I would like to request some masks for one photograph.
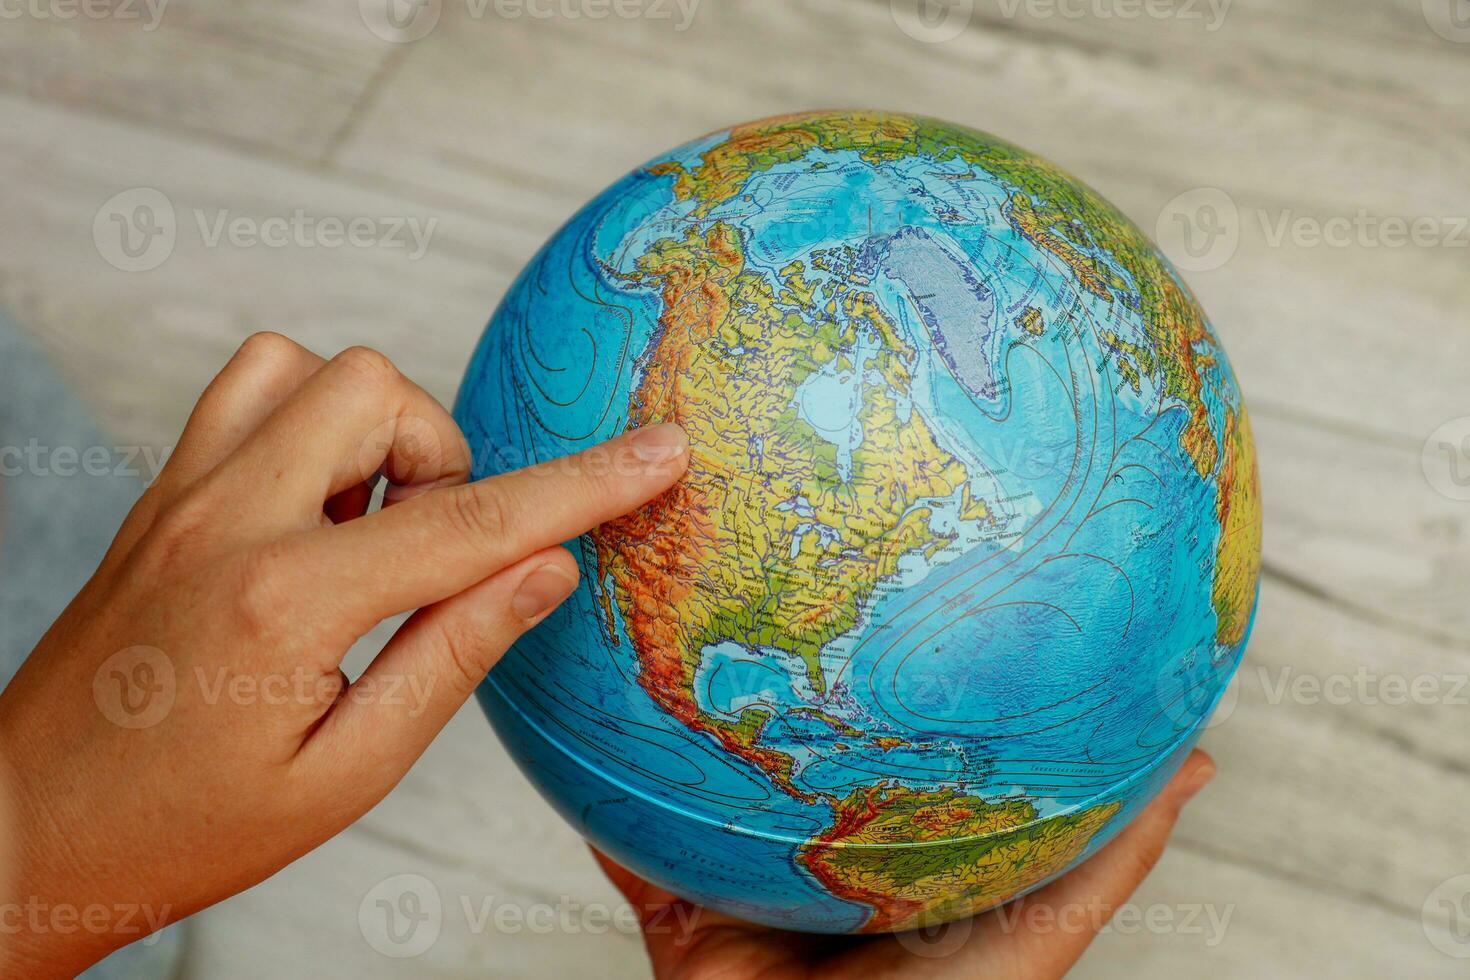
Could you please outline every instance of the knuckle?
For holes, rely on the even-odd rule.
[[[160,473],[160,477],[147,487],[130,510],[123,523],[124,530],[133,530],[132,540],[137,541],[141,539],[142,535],[155,526],[162,514],[166,504],[165,477]],[[164,473],[168,472],[166,467]]]
[[[261,331],[251,335],[242,343],[237,353],[237,357],[248,362],[272,362],[291,357],[300,349],[297,344],[282,334],[270,331]]]
[[[1161,860],[1165,850],[1165,845],[1163,841],[1150,842],[1139,848],[1135,849],[1131,852],[1131,858],[1134,869],[1134,876],[1136,880],[1141,881],[1149,876]]]
[[[616,452],[605,446],[596,446],[557,461],[552,468],[545,469],[533,468],[525,473],[532,482],[547,484],[537,493],[554,494],[559,498],[569,498],[581,508],[625,496],[618,475],[619,462]]]
[[[583,502],[588,504],[621,498],[627,495],[624,472],[616,460],[608,460],[584,470],[576,488]]]
[[[335,673],[323,676],[316,685],[315,692],[318,703],[322,708],[329,708],[342,700],[346,695],[352,684],[340,668]]]
[[[259,636],[273,632],[286,617],[284,606],[288,594],[282,571],[284,566],[278,548],[274,545],[248,550],[240,558],[235,571],[235,579],[231,602],[231,610],[237,626],[248,635]]]
[[[436,627],[438,643],[456,689],[462,691],[473,691],[484,679],[490,668],[489,658],[481,638],[470,635],[465,631],[440,624]]]
[[[577,477],[576,488],[589,502],[627,497],[630,478],[646,473],[646,465],[639,462],[627,446],[614,447],[602,446],[588,451],[587,457],[575,471]]]
[[[511,507],[504,494],[488,485],[477,485],[458,489],[447,497],[448,517],[454,531],[462,535],[487,539],[500,539],[511,526]]]
[[[377,385],[385,385],[397,383],[401,380],[402,376],[390,358],[375,349],[363,346],[356,346],[345,349],[333,358],[333,364],[339,369],[356,374]]]
[[[144,549],[152,564],[160,568],[175,568],[182,562],[205,549],[213,536],[214,510],[196,494],[188,493],[174,501],[159,505],[155,500],[153,521],[146,534]],[[144,501],[140,501],[139,510],[144,510]]]

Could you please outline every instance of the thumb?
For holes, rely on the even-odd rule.
[[[370,807],[413,764],[514,642],[553,611],[572,594],[578,583],[578,565],[569,551],[554,546],[529,556],[460,594],[419,611],[406,622],[329,713],[303,749],[310,752],[315,742],[324,764],[342,776],[343,767],[357,771],[343,783],[361,788]]]
[[[588,848],[608,879],[631,904],[640,910],[655,909],[681,901],[677,896],[641,878],[593,846]]]
[[[681,963],[696,950],[695,936],[709,936],[710,930],[725,927],[739,936],[757,928],[684,901],[674,894],[641,878],[594,847],[589,849],[612,884],[620,891],[637,913],[655,978],[679,975]]]

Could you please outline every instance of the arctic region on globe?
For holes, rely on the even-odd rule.
[[[571,544],[584,574],[578,593],[516,646],[479,690],[493,726],[529,778],[568,821],[620,864],[689,900],[756,922],[815,932],[893,932],[987,910],[1056,877],[1106,843],[1157,793],[1196,740],[1243,654],[1258,591],[1261,510],[1250,428],[1227,358],[1191,293],[1143,234],[1098,195],[1043,160],[982,133],[923,117],[853,111],[795,115],[747,124],[691,142],[616,182],[559,230],[509,289],[473,360],[456,409],[483,476],[576,452],[635,426],[676,420],[692,443],[688,475],[656,502]]]

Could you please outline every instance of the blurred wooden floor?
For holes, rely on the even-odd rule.
[[[962,36],[927,44],[900,29],[909,0],[702,1],[686,31],[673,19],[504,18],[482,4],[445,0],[435,29],[410,44],[375,37],[353,0],[175,0],[153,30],[142,20],[8,17],[0,27],[0,300],[47,349],[124,444],[168,445],[208,377],[249,332],[280,329],[325,354],[357,342],[378,346],[446,402],[493,304],[537,245],[587,197],[658,150],[730,123],[805,107],[872,106],[918,111],[985,128],[1052,158],[1096,186],[1151,232],[1212,187],[1228,193],[1240,241],[1232,256],[1188,275],[1226,342],[1254,413],[1267,503],[1266,588],[1234,707],[1206,737],[1222,775],[1186,814],[1171,851],[1137,898],[1141,906],[1231,909],[1223,937],[1181,928],[1105,935],[1078,968],[1083,977],[1463,977],[1470,952],[1470,879],[1433,890],[1470,869],[1470,706],[1456,680],[1470,670],[1470,509],[1446,475],[1426,479],[1421,450],[1441,424],[1470,414],[1470,247],[1453,219],[1470,214],[1470,44],[1449,40],[1448,0],[1239,0],[1214,31],[1208,3],[1171,19],[1046,15],[1055,6],[982,0]],[[622,934],[474,932],[459,903],[611,902],[614,897],[575,838],[532,793],[470,706],[387,801],[346,834],[263,885],[197,918],[188,977],[646,976],[640,942]],[[191,217],[196,209],[239,216],[360,216],[438,221],[428,252],[414,261],[404,249],[211,246]],[[358,905],[379,880],[403,872],[430,878],[448,910],[439,942],[416,960],[380,956],[359,932]],[[179,217],[174,251],[150,272],[124,272],[105,260],[109,198],[138,187],[160,190]],[[1332,245],[1275,233],[1286,222],[1354,221],[1427,218],[1436,230],[1402,247],[1369,230]],[[1396,703],[1393,677],[1437,693]],[[1116,0],[1087,0],[1083,8],[1122,11]]]

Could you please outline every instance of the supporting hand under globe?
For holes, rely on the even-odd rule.
[[[781,931],[690,906],[597,853],[597,857],[611,880],[641,913],[651,962],[658,980],[722,980],[758,976],[771,980],[845,980],[856,977],[882,977],[897,980],[971,980],[1050,980],[1064,976],[1159,861],[1183,807],[1212,780],[1216,769],[1210,756],[1195,749],[1164,790],[1128,828],[1095,855],[1058,880],[996,911],[931,930],[855,939]]]

